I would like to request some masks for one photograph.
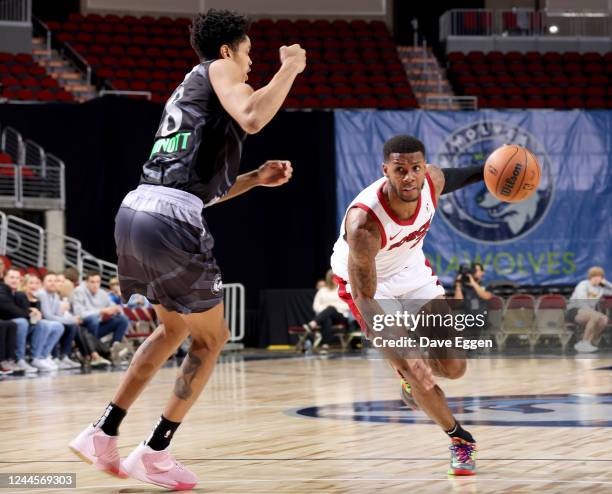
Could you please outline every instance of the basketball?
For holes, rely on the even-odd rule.
[[[519,202],[531,196],[538,187],[541,177],[541,169],[536,157],[527,149],[517,145],[511,144],[499,147],[489,156],[485,164],[484,175],[485,184],[492,195],[503,202]]]

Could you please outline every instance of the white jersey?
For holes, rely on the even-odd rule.
[[[414,213],[408,220],[399,220],[392,211],[382,190],[387,178],[383,177],[364,189],[349,205],[342,222],[339,237],[335,244],[331,260],[331,267],[335,275],[348,282],[348,268],[349,246],[345,239],[345,221],[349,210],[356,207],[366,211],[375,221],[380,231],[381,241],[380,249],[375,259],[378,285],[381,289],[386,280],[401,272],[404,286],[396,288],[403,293],[430,283],[439,284],[423,252],[423,240],[432,222],[436,207],[435,188],[428,172]]]

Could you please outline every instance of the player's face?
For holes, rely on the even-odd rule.
[[[383,171],[395,193],[400,200],[407,202],[417,201],[425,180],[426,168],[425,158],[422,153],[419,151],[412,153],[391,153],[387,162],[383,163]]]
[[[251,44],[250,38],[247,35],[244,40],[239,43],[236,50],[230,49],[230,57],[240,68],[244,76],[245,83],[248,79],[248,72],[250,72],[252,63],[250,56]]]

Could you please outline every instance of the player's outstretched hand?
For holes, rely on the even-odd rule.
[[[290,161],[272,160],[268,160],[258,168],[258,179],[259,185],[270,187],[279,186],[288,182],[291,178],[293,169]]]
[[[405,359],[406,363],[415,380],[426,390],[432,389],[436,384],[435,379],[433,375],[430,367],[425,360],[420,358],[414,359]]]
[[[305,69],[306,63],[306,51],[298,44],[294,44],[289,46],[282,45],[279,50],[281,64],[290,64],[296,68],[298,73],[300,73]]]

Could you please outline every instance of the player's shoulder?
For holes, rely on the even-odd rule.
[[[208,73],[211,80],[220,79],[225,80],[240,80],[242,76],[239,68],[236,63],[233,62],[229,59],[219,59],[209,62],[203,62],[203,64],[209,64]]]
[[[445,182],[445,178],[443,173],[441,169],[437,166],[432,164],[428,164],[426,170],[430,177],[433,184],[435,188],[436,194],[440,194],[444,187]]]
[[[360,244],[373,242],[377,244],[381,242],[381,228],[380,221],[371,209],[362,207],[358,204],[349,209],[347,213],[345,226],[346,230],[347,238],[353,240],[348,243],[355,243]]]

